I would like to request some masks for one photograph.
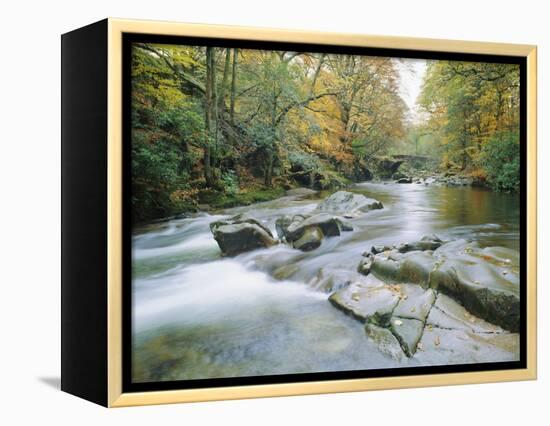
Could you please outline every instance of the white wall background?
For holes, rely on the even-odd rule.
[[[548,424],[549,366],[548,334],[549,310],[548,269],[545,265],[548,233],[549,197],[544,184],[550,180],[549,154],[544,131],[550,107],[550,95],[545,77],[550,71],[549,57],[550,41],[548,13],[542,0],[498,1],[463,0],[451,2],[415,0],[333,0],[329,1],[283,0],[266,1],[222,0],[190,1],[144,0],[34,1],[19,0],[1,2],[0,107],[0,216],[0,423],[7,425],[30,424],[112,425],[167,424],[202,425],[218,424],[307,425],[385,424],[460,425],[492,424],[499,425]],[[60,224],[60,34],[108,16],[362,33],[538,44],[539,51],[539,381],[530,382],[239,401],[107,410],[58,391],[60,346]]]

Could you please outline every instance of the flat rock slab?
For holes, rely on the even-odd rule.
[[[485,320],[498,325],[514,333],[519,330],[520,301],[519,296],[519,257],[515,251],[506,248],[494,247],[481,249],[477,244],[461,240],[444,243],[434,251],[413,251],[401,253],[396,249],[374,255],[372,261],[361,260],[359,268],[388,283],[414,283],[446,294],[458,301],[471,313]],[[438,241],[427,238],[423,241]]]
[[[500,327],[485,321],[473,315],[457,302],[445,295],[440,294],[430,312],[426,321],[427,325],[447,329],[453,329],[481,333],[504,333],[505,331]]]
[[[404,358],[404,353],[399,342],[389,329],[368,323],[365,326],[365,330],[368,337],[375,342],[381,352],[397,360],[400,360]]]
[[[385,285],[371,286],[362,286],[358,284],[352,284],[334,293],[329,297],[329,301],[337,308],[349,315],[363,322],[369,322],[380,325],[386,325],[393,311],[399,300],[399,293]]]
[[[423,364],[440,364],[444,365],[498,361],[515,361],[519,359],[519,334],[515,333],[491,334],[479,334],[463,330],[432,328],[427,326],[417,347],[415,358]]]
[[[399,301],[393,312],[393,316],[402,318],[415,319],[424,323],[436,299],[436,293],[431,289],[424,289],[418,285],[412,284],[403,284],[399,286],[401,292]]]
[[[424,322],[414,319],[410,319],[393,316],[390,322],[390,330],[397,339],[406,355],[410,357],[415,354],[418,343],[422,336],[424,328]]]

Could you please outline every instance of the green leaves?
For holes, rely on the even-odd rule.
[[[488,182],[494,189],[509,192],[515,192],[519,191],[520,177],[520,153],[519,136],[517,132],[502,132],[493,136],[484,147],[483,152],[483,158]]]

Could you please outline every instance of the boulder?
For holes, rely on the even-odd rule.
[[[408,177],[404,177],[396,180],[395,183],[402,184],[411,184],[412,182],[412,178]]]
[[[226,224],[236,224],[245,223],[254,224],[263,229],[267,233],[271,235],[271,230],[265,225],[255,218],[251,216],[247,213],[241,213],[230,218],[229,221],[221,221],[215,222],[209,226],[212,229],[213,224],[221,223]]]
[[[360,262],[358,266],[357,271],[363,275],[368,275],[370,272],[372,265],[374,259],[372,255],[367,257],[363,257]]]
[[[293,247],[302,251],[310,251],[318,248],[321,244],[324,236],[323,232],[320,227],[316,226],[310,226],[306,228],[299,238],[292,242]]]
[[[318,205],[315,212],[328,213],[336,215],[353,217],[375,209],[382,209],[383,207],[382,203],[374,199],[365,197],[364,195],[343,191],[338,191],[329,196]]]
[[[333,216],[325,213],[321,213],[307,217],[298,215],[293,217],[292,221],[284,230],[284,235],[287,241],[293,242],[302,237],[302,236],[308,228],[316,227],[320,229],[324,236],[340,236],[340,222]]]
[[[353,230],[353,226],[347,222],[342,220],[327,213],[319,213],[312,215],[306,215],[284,216],[277,219],[275,224],[277,233],[281,239],[293,245],[294,247],[304,251],[310,251],[320,246],[321,242],[324,237],[339,236],[341,232],[348,232]]]
[[[354,230],[353,225],[347,221],[339,218],[335,218],[339,226],[341,232],[350,232]]]
[[[210,224],[210,229],[224,256],[233,256],[245,252],[260,248],[270,247],[279,243],[272,235],[270,230],[255,219],[248,218],[243,220],[238,220],[230,222],[224,221],[214,222]]]

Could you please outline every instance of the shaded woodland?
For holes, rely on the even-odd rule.
[[[132,201],[135,219],[140,221],[208,207],[227,207],[271,199],[296,186],[326,189],[343,187],[352,182],[373,179],[380,160],[395,154],[429,155],[437,159],[442,171],[449,170],[471,175],[495,189],[517,191],[519,178],[519,67],[514,65],[434,61],[429,63],[418,103],[422,120],[411,120],[407,106],[400,95],[399,60],[394,58],[312,53],[136,43],[132,49]]]

